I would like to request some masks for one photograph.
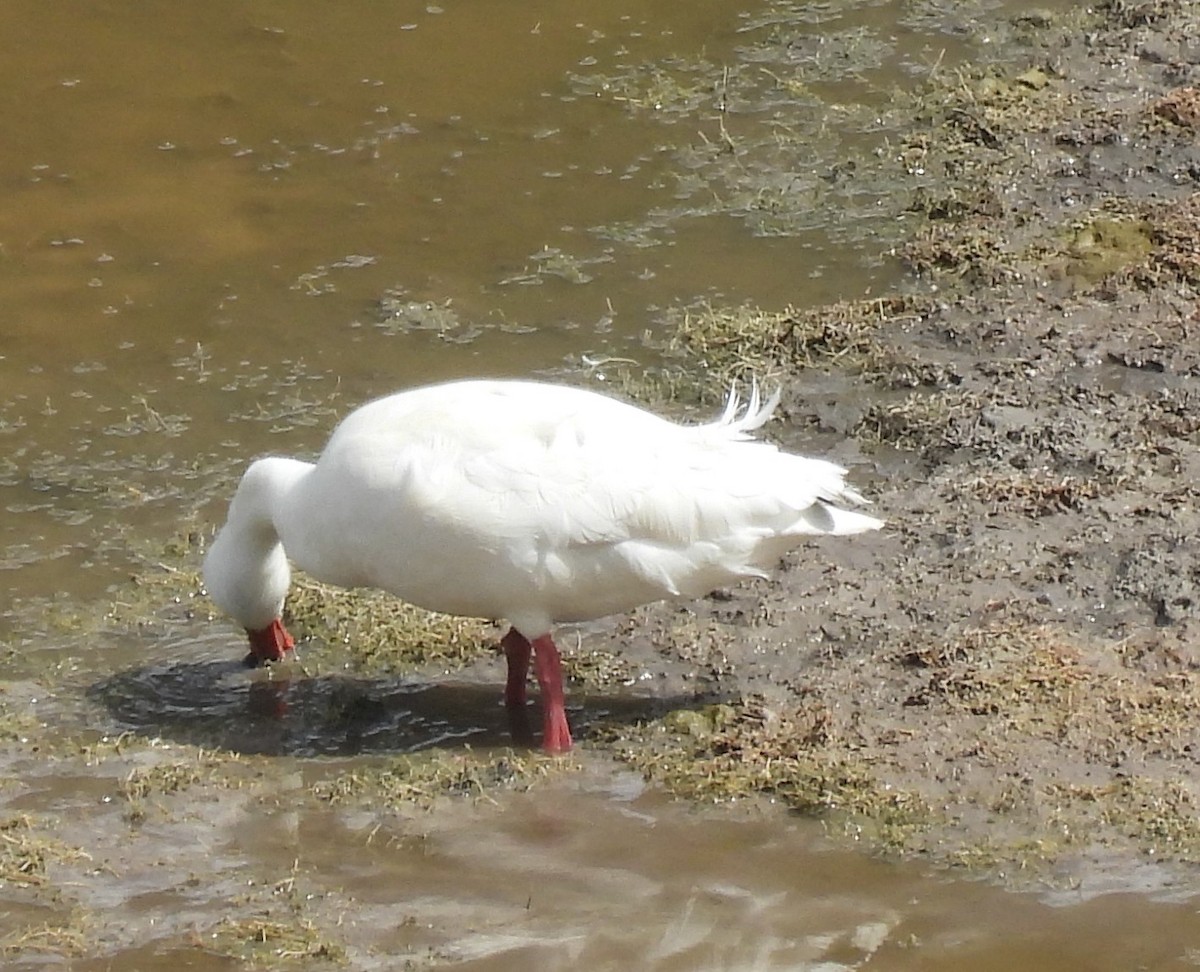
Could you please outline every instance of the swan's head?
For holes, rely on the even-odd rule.
[[[281,658],[294,644],[280,621],[284,602],[290,585],[290,568],[273,521],[273,512],[281,494],[280,473],[290,468],[279,465],[287,461],[266,459],[254,463],[243,478],[231,505],[226,523],[218,533],[205,558],[203,572],[205,586],[214,603],[247,631],[254,659],[269,660]]]
[[[249,537],[246,530],[230,521],[221,529],[205,557],[203,575],[205,587],[216,606],[248,631],[264,629],[281,616],[283,606],[290,583],[290,571],[282,546],[276,537]]]
[[[256,564],[242,562],[245,550],[239,550],[228,523],[218,535],[205,559],[204,570],[205,586],[216,605],[246,629],[251,650],[246,660],[248,665],[254,666],[262,662],[282,659],[294,646],[294,641],[281,622],[282,609],[290,581],[290,571],[281,545],[276,542],[271,552]]]

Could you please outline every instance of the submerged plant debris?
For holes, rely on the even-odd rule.
[[[80,848],[69,846],[54,836],[52,825],[45,821],[39,822],[25,814],[0,820],[0,883],[22,887],[37,887],[46,883],[48,870],[52,864],[86,860],[88,855]]]

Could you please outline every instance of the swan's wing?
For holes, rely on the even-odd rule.
[[[862,501],[843,481],[844,470],[831,463],[782,453],[770,445],[726,438],[716,441],[704,430],[665,425],[656,435],[636,439],[619,436],[562,434],[550,442],[527,442],[470,456],[462,465],[461,493],[444,497],[459,515],[479,515],[481,530],[494,530],[512,542],[527,538],[543,560],[548,556],[583,561],[603,555],[617,554],[630,569],[666,593],[696,593],[733,575],[759,574],[782,550],[773,540],[807,534],[859,532],[879,526],[879,520],[832,506]]]
[[[731,576],[759,572],[796,540],[781,545],[773,539],[803,534],[853,532],[878,526],[874,519],[834,507],[859,500],[844,484],[842,469],[830,463],[780,453],[773,445],[753,442],[750,433],[768,419],[778,396],[762,401],[755,388],[744,411],[732,397],[722,418],[707,425],[684,427],[611,399],[552,386],[496,386],[465,387],[451,402],[439,395],[434,403],[414,410],[406,396],[370,407],[329,444],[337,465],[347,464],[351,452],[368,467],[357,480],[378,482],[372,495],[388,508],[379,515],[403,526],[390,532],[419,551],[445,559],[484,551],[520,570],[541,570],[561,578],[586,575],[610,578],[623,567],[662,593],[691,592],[725,582]]]

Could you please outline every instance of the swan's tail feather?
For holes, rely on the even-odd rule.
[[[837,490],[824,498],[829,502],[847,504],[854,506],[871,506],[871,501],[862,496],[856,489],[841,482]],[[846,470],[839,468],[839,474],[844,475]]]
[[[710,425],[734,436],[744,436],[760,428],[769,421],[781,399],[782,389],[778,388],[763,402],[756,378],[751,385],[751,392],[744,411],[738,415],[742,402],[735,382],[731,387],[721,417]]]
[[[771,528],[782,536],[823,535],[846,536],[877,530],[884,526],[884,520],[843,507],[869,506],[869,501],[845,482],[846,469],[832,462],[779,452],[774,446],[761,444],[738,456],[746,461],[739,463],[728,488],[729,496],[754,494],[758,490],[745,487],[746,477],[769,494],[776,495],[784,506],[792,511],[782,521],[776,520]],[[769,421],[781,399],[781,389],[777,387],[764,402],[757,381],[753,380],[744,409],[736,384],[731,386],[722,415],[718,420],[702,428],[711,430],[724,442],[751,439],[751,434]]]
[[[872,516],[854,511],[842,509],[823,502],[817,502],[801,513],[800,518],[785,532],[790,535],[821,535],[844,536],[859,534],[879,529],[884,526],[884,521]]]
[[[810,484],[802,496],[797,498],[796,508],[799,514],[796,520],[785,532],[789,534],[810,534],[843,536],[857,534],[879,529],[885,525],[883,520],[846,507],[871,506],[870,502],[844,480],[847,470],[840,466],[823,460],[801,459],[804,464],[804,479]],[[788,457],[794,461],[802,457]],[[811,489],[815,479],[816,490]]]

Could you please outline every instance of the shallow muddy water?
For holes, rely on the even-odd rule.
[[[0,567],[0,588],[19,598],[58,588],[61,577],[102,590],[110,577],[81,580],[80,567],[92,568],[95,520],[111,513],[132,524],[162,523],[203,497],[210,469],[274,446],[272,433],[312,421],[320,430],[288,440],[286,449],[315,449],[333,414],[313,411],[337,391],[338,408],[419,381],[476,373],[530,374],[589,353],[626,353],[662,305],[701,297],[805,302],[861,292],[891,269],[860,233],[831,246],[836,214],[814,215],[810,231],[784,238],[753,237],[729,217],[702,218],[709,200],[688,198],[672,168],[673,153],[698,138],[664,111],[631,106],[652,60],[673,51],[718,65],[738,41],[739,18],[720,3],[691,5],[684,19],[664,5],[632,12],[613,4],[534,5],[501,14],[486,5],[389,5],[387,13],[326,8],[315,4],[217,4],[185,11],[168,6],[71,8],[14,2],[0,11],[8,52],[0,68],[6,136],[0,154],[8,202],[0,216],[4,302],[0,430],[7,440]],[[708,91],[721,82],[718,68],[685,70],[684,80]],[[609,94],[607,77],[632,79],[627,94]]]
[[[268,450],[311,455],[339,415],[369,397],[424,380],[475,374],[547,375],[600,384],[608,356],[654,365],[663,309],[699,301],[805,306],[884,290],[901,279],[888,250],[900,227],[885,198],[840,177],[856,153],[887,145],[889,122],[876,109],[915,75],[1000,53],[970,29],[970,4],[836,3],[808,6],[701,3],[368,4],[252,3],[66,5],[14,0],[0,7],[0,179],[0,600],[1,680],[14,727],[4,732],[3,830],[15,848],[28,833],[61,842],[47,864],[3,871],[0,935],[15,967],[229,969],[254,961],[324,960],[319,942],[331,941],[353,969],[457,962],[467,968],[826,969],[1191,968],[1200,960],[1200,919],[1193,904],[1131,895],[1021,894],[832,847],[819,824],[760,807],[715,809],[674,804],[585,747],[578,763],[524,793],[499,790],[412,807],[313,799],[322,782],[410,749],[500,750],[508,741],[498,705],[499,667],[456,680],[360,680],[337,674],[334,649],[320,653],[325,673],[282,689],[241,672],[239,636],[200,605],[176,604],[134,634],[68,621],[131,599],[128,572],[182,533],[210,530],[247,458]],[[772,124],[810,134],[804,171],[731,175],[719,166],[720,145]],[[806,109],[741,111],[729,68],[758,86],[782,68],[755,60],[757,37],[788,31]],[[314,931],[294,953],[222,922],[256,917]],[[640,718],[652,703],[632,689],[627,699],[590,699],[575,719]]]

